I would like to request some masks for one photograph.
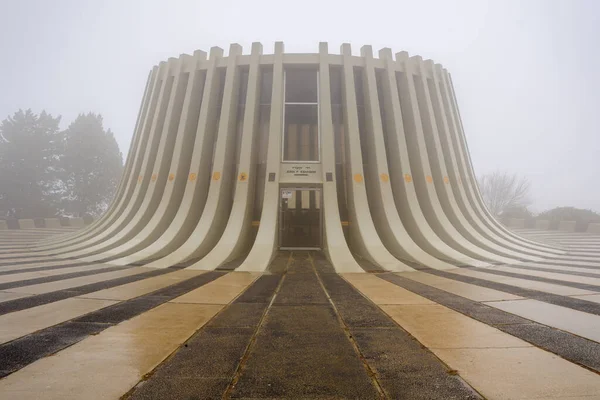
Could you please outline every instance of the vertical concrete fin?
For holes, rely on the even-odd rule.
[[[210,179],[210,175],[217,122],[217,112],[221,80],[217,66],[223,54],[223,50],[217,46],[210,49],[210,55],[208,61],[204,59],[198,60],[200,67],[205,71],[203,80],[201,74],[197,74],[198,79],[195,83],[203,93],[201,97],[192,155],[189,171],[186,171],[186,182],[183,197],[176,214],[168,228],[152,246],[139,252],[134,256],[140,261],[151,259],[157,259],[147,265],[151,267],[162,268],[174,265],[184,260],[190,249],[182,248],[198,224],[205,207]]]
[[[167,175],[173,153],[179,119],[174,117],[180,115],[184,96],[186,83],[182,73],[184,63],[181,58],[170,58],[168,62],[169,66],[168,80],[160,110],[157,114],[152,127],[154,141],[144,157],[146,161],[145,170],[149,171],[148,183],[145,191],[139,191],[133,203],[138,205],[131,207],[128,213],[128,218],[107,237],[93,245],[71,253],[75,257],[85,256],[84,260],[92,262],[101,260],[111,256],[115,255],[111,250],[129,240],[146,225],[155,213],[167,180]]]
[[[364,58],[365,64],[363,76],[363,91],[365,98],[365,126],[366,132],[362,137],[367,141],[361,144],[368,152],[367,175],[367,195],[377,230],[383,242],[390,252],[397,258],[435,265],[442,263],[425,253],[416,245],[406,230],[396,209],[390,181],[390,177],[383,126],[382,111],[385,116],[385,107],[379,101],[378,84],[371,46],[362,46],[360,55]],[[391,57],[391,50],[386,54]],[[385,50],[382,55],[386,56]]]
[[[549,246],[520,237],[508,230],[496,221],[491,215],[481,197],[475,178],[467,144],[464,136],[464,132],[459,112],[457,107],[455,94],[448,72],[444,70],[442,74],[442,86],[445,90],[449,102],[450,114],[454,120],[455,131],[455,135],[452,137],[455,151],[462,163],[463,168],[459,182],[474,198],[484,213],[484,222],[499,235],[516,243],[520,243],[536,250],[545,251],[555,254],[560,254],[560,251]]]
[[[423,59],[419,56],[408,58],[402,57],[403,73],[399,82],[400,100],[405,133],[404,137],[408,152],[411,169],[413,174],[412,179],[417,196],[419,204],[427,221],[438,237],[448,245],[462,255],[462,260],[470,265],[487,265],[477,258],[484,258],[478,254],[479,249],[466,240],[450,223],[440,206],[433,182],[431,170],[424,142],[424,134],[415,81],[419,76],[415,74],[414,65]]]
[[[162,250],[165,242],[169,243],[166,237],[173,238],[175,231],[175,220],[173,216],[180,212],[185,192],[196,135],[196,131],[202,96],[204,81],[204,72],[199,69],[206,60],[206,52],[196,51],[193,56],[182,56],[184,62],[183,69],[189,73],[179,120],[177,137],[165,188],[159,207],[151,221],[133,238],[118,249],[123,252],[118,259],[109,262],[116,265],[124,265],[142,260],[149,256],[154,256]]]
[[[247,249],[250,239],[251,215],[254,199],[254,186],[256,181],[255,172],[255,163],[257,149],[256,140],[260,107],[260,82],[261,78],[260,61],[263,49],[261,43],[253,43],[251,52],[243,120],[241,140],[241,148],[250,150],[240,152],[237,173],[235,178],[236,185],[232,209],[224,232],[216,246],[201,260],[189,267],[191,269],[214,269],[226,262],[236,259]]]
[[[465,263],[468,259],[442,241],[430,226],[424,215],[415,190],[413,174],[409,160],[409,153],[406,140],[403,111],[399,95],[399,82],[396,77],[397,72],[401,74],[405,73],[403,61],[408,59],[408,53],[402,52],[396,55],[398,62],[394,62],[390,49],[383,49],[380,54],[385,66],[382,85],[386,127],[385,133],[390,153],[398,156],[388,158],[390,170],[390,180],[395,203],[401,219],[409,235],[418,247],[413,248],[412,256],[420,262],[435,268],[444,269],[453,267],[446,262]],[[419,247],[424,252],[418,252]]]
[[[222,93],[221,109],[216,140],[212,157],[212,163],[208,163],[207,171],[210,171],[208,191],[205,205],[199,220],[194,229],[184,243],[175,251],[164,259],[156,262],[168,267],[168,263],[175,264],[206,255],[218,241],[225,227],[232,201],[231,196],[231,188],[233,169],[231,161],[235,146],[235,134],[239,77],[238,58],[242,53],[242,47],[238,44],[232,44],[229,51]],[[207,146],[212,146],[213,143],[206,141]]]
[[[166,155],[172,155],[170,162],[167,158],[163,160],[159,171],[155,167],[155,176],[157,177],[155,199],[158,203],[153,212],[148,209],[147,223],[142,222],[135,231],[135,235],[115,248],[103,252],[98,257],[113,258],[126,256],[156,240],[168,227],[178,209],[187,177],[185,173],[189,168],[193,146],[195,130],[191,123],[195,116],[188,118],[190,109],[197,109],[198,101],[192,102],[193,91],[198,86],[194,84],[194,75],[196,72],[197,58],[184,54],[180,56],[181,63],[178,80],[173,105],[167,114],[172,123],[166,124],[162,131],[164,136],[174,136],[175,142],[171,150],[164,151]],[[116,264],[122,266],[122,260]]]
[[[105,214],[84,229],[68,235],[62,235],[55,239],[45,241],[44,244],[51,245],[55,247],[63,243],[68,242],[85,235],[92,234],[105,225],[116,211],[123,198],[127,184],[131,177],[135,153],[139,145],[141,138],[141,122],[145,119],[154,85],[157,79],[158,71],[158,67],[156,66],[149,72],[133,133],[132,142],[129,148],[124,167],[122,177],[119,182],[115,195],[110,205]]]
[[[390,254],[379,237],[374,225],[368,203],[364,179],[363,162],[361,150],[358,109],[356,93],[354,68],[351,57],[351,46],[347,43],[342,45],[343,73],[343,88],[342,93],[344,109],[344,133],[346,141],[348,193],[348,206],[351,218],[350,232],[351,238],[351,246],[359,255],[386,270],[403,270],[410,269]]]
[[[166,104],[164,100],[165,88],[169,86],[168,83],[169,64],[162,61],[159,65],[158,75],[154,85],[150,106],[141,126],[140,139],[140,144],[135,153],[132,173],[127,183],[125,194],[122,199],[120,204],[117,205],[118,209],[110,220],[107,220],[101,231],[97,231],[84,236],[60,249],[55,249],[51,254],[68,257],[68,252],[82,248],[96,243],[112,233],[115,229],[119,229],[124,222],[128,220],[129,212],[132,207],[132,199],[136,197],[140,190],[145,191],[150,177],[145,180],[142,171],[146,171],[146,166],[147,162],[146,155],[150,152],[151,146],[156,140],[154,133],[153,127],[157,117],[162,112],[156,112],[165,108]]]
[[[436,147],[445,161],[445,171],[438,172],[443,175],[442,181],[436,180],[440,191],[446,190],[451,206],[456,209],[457,216],[460,212],[474,231],[469,233],[482,241],[490,249],[499,254],[507,254],[513,257],[522,257],[530,259],[536,259],[526,254],[536,254],[522,246],[510,242],[495,234],[486,226],[478,215],[477,204],[473,205],[466,193],[464,186],[458,183],[460,179],[458,162],[450,138],[454,131],[453,120],[448,107],[447,99],[442,96],[440,77],[441,65],[435,64],[430,60],[423,65],[431,76],[429,84],[431,102],[437,123]]]
[[[244,271],[262,271],[266,269],[274,256],[274,250],[277,244],[279,197],[279,168],[281,153],[281,141],[283,117],[284,87],[283,57],[284,49],[283,42],[276,42],[274,50],[272,94],[268,144],[266,174],[262,210],[260,223],[256,238],[250,252],[238,269]],[[269,174],[274,174],[274,179],[269,179]]]
[[[332,111],[331,104],[330,75],[328,57],[328,46],[327,42],[320,42],[319,47],[319,109],[322,161],[323,185],[322,204],[321,209],[323,214],[325,253],[337,272],[359,272],[363,271],[352,255],[345,238],[341,223],[338,203],[336,167],[335,162],[335,157],[327,157],[326,154],[335,154]],[[331,180],[326,179],[328,174],[332,176]]]
[[[427,62],[419,58],[411,59],[415,78],[414,82],[416,98],[418,104],[420,127],[422,131],[422,140],[416,140],[421,150],[422,162],[430,166],[430,182],[431,189],[429,194],[431,198],[433,207],[438,211],[442,225],[449,227],[448,234],[453,236],[456,232],[463,238],[460,243],[470,256],[502,263],[515,263],[515,259],[509,257],[520,257],[520,255],[500,248],[477,233],[464,217],[457,205],[454,196],[446,182],[448,178],[444,156],[442,152],[437,121],[434,111],[429,89],[428,75],[432,72],[427,70]]]

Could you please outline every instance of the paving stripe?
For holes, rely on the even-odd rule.
[[[123,398],[130,399],[163,399],[168,398],[191,399],[196,398],[200,399],[221,398],[229,385],[236,370],[258,328],[266,309],[279,285],[282,275],[263,275],[250,286],[231,304],[187,341],[167,360],[153,371]],[[278,265],[282,261],[274,260]]]
[[[127,269],[132,267],[110,266],[104,266],[101,268],[95,269],[55,275],[28,279],[17,281],[2,283],[0,283],[0,290],[5,290],[46,283],[87,276]]]
[[[279,291],[267,311],[256,336],[256,340],[250,347],[231,386],[225,394],[224,398],[308,398],[334,396],[340,398],[379,398],[380,394],[366,370],[360,358],[336,317],[335,312],[319,282],[312,265],[305,253],[294,253],[294,257],[283,280]]]
[[[410,279],[405,277],[391,274],[382,274],[377,277],[423,296],[437,303],[502,331],[560,356],[570,361],[587,367],[596,371],[600,371],[600,344],[596,342],[569,332],[558,330],[553,327],[544,324],[548,319],[540,321],[535,318],[528,318],[524,315],[520,316],[502,309],[501,303],[521,303],[534,300],[512,300],[489,303],[480,303]],[[447,336],[457,336],[451,330],[455,328],[445,326],[438,328],[447,332]],[[553,325],[565,325],[555,319]],[[599,318],[585,313],[580,313],[592,317]],[[573,311],[563,307],[562,310]],[[550,307],[558,307],[552,305],[546,304]]]
[[[587,296],[577,297],[569,297],[574,295],[593,294],[597,294],[594,292],[584,291],[577,289],[566,288],[566,293],[561,286],[542,283],[514,278],[502,278],[498,281],[493,279],[496,277],[474,271],[462,269],[449,272],[429,269],[425,269],[424,272],[434,275],[479,286],[497,290],[519,296],[534,299],[588,313],[595,315],[600,315],[600,304],[590,301],[584,300]]]
[[[0,377],[8,375],[44,357],[62,350],[92,335],[96,335],[108,328],[137,316],[202,286],[222,276],[225,273],[211,271],[142,296],[115,304],[63,323],[41,330],[35,333],[12,341],[0,346]],[[168,326],[154,326],[158,330],[168,330]],[[99,371],[87,371],[91,375],[100,375]],[[106,370],[111,370],[115,366],[105,365]],[[0,383],[0,392],[4,391],[2,387],[3,379]],[[102,357],[103,353],[95,356]]]
[[[78,272],[87,271],[99,270],[107,267],[107,265],[99,264],[94,264],[90,265],[82,265],[84,266],[71,265],[55,270],[56,269],[35,271],[27,270],[21,271],[20,273],[4,274],[0,274],[0,284],[2,284],[19,281],[25,281],[30,279],[34,279],[53,276],[56,276]]]
[[[87,262],[78,262],[74,261],[71,263],[67,263],[59,265],[48,265],[32,266],[23,268],[11,269],[6,269],[6,267],[0,267],[0,276],[5,275],[19,274],[27,272],[47,271],[59,269],[70,268],[87,265],[95,265]]]
[[[32,269],[39,268],[52,267],[71,266],[76,265],[91,264],[86,262],[85,263],[77,260],[63,260],[63,262],[57,264],[56,261],[40,263],[35,263],[28,265],[12,266],[14,265],[4,266],[0,267],[0,272],[11,271],[28,271]]]
[[[487,302],[488,305],[548,326],[560,329],[600,343],[600,316],[594,315],[571,309],[546,303],[531,299],[525,300],[518,300],[494,302]],[[596,353],[600,359],[600,347]]]
[[[151,370],[173,351],[192,334],[206,323],[220,310],[221,306],[215,305],[183,304],[165,303],[150,311],[121,324],[109,328],[101,334],[89,338],[51,357],[44,358],[12,375],[0,380],[0,391],[10,398],[26,400],[39,399],[40,393],[48,400],[84,399],[89,400],[117,399],[141,378],[145,372]]]
[[[175,270],[170,273],[123,285],[110,289],[106,289],[80,296],[70,298],[21,311],[0,316],[0,344],[10,341],[42,329],[47,328],[113,304],[140,296],[177,283],[203,273],[203,271]]]
[[[491,274],[483,271],[478,271],[471,269],[455,269],[447,272],[451,275],[455,275],[472,277],[499,283],[503,283],[521,288],[535,290],[548,293],[565,296],[576,295],[595,294],[599,292],[574,288],[557,284],[543,282],[536,280],[531,280],[524,278],[516,278]],[[425,268],[428,273],[432,273],[429,269]]]
[[[352,284],[356,282],[366,288],[362,293],[369,298],[375,293],[388,291],[394,285],[420,293],[439,304],[380,304],[381,308],[399,324],[462,376],[472,386],[486,397],[495,399],[522,398],[551,398],[563,395],[578,396],[592,396],[600,392],[600,380],[597,374],[543,350],[500,330],[505,325],[489,326],[495,318],[500,318],[505,324],[508,320],[515,322],[523,319],[513,315],[407,279],[390,273],[374,275],[344,274],[344,278]],[[448,303],[455,307],[470,307],[468,311],[479,317],[485,317],[487,321],[481,322],[446,307],[443,303]],[[379,286],[372,280],[380,280]],[[366,280],[372,281],[366,286]],[[587,341],[594,345],[598,343]]]
[[[570,271],[591,273],[596,274],[596,276],[600,275],[600,267],[585,266],[581,267],[582,266],[577,266],[577,267],[569,265],[556,265],[539,262],[540,263],[526,262],[518,265],[521,266],[526,266],[540,268],[545,268],[558,271]]]
[[[24,293],[17,293],[11,292],[6,296],[7,300],[0,303],[0,316],[5,314],[22,310],[85,294],[126,284],[132,282],[138,281],[168,273],[173,271],[173,269],[158,269],[137,268],[128,270],[104,274],[97,276],[74,279],[58,283],[37,285],[36,291],[41,293],[35,295]],[[14,297],[21,295],[23,298]],[[10,300],[11,294],[14,300]],[[51,284],[53,287],[48,288]]]
[[[453,398],[468,399],[481,398],[476,392],[444,364],[429,350],[423,346],[372,302],[359,293],[355,288],[336,273],[324,273],[320,271],[319,276],[345,325],[367,363],[378,377],[378,381],[389,399],[449,399]]]
[[[468,267],[472,270],[502,276],[526,279],[534,281],[543,282],[585,290],[600,292],[600,285],[596,284],[588,284],[583,282],[587,281],[596,282],[593,278],[581,279],[574,277],[561,277],[561,279],[552,278],[557,275],[536,273],[534,270],[527,273],[517,273],[510,271],[504,270],[500,267],[496,268],[490,268]]]
[[[69,261],[69,259],[63,259],[59,258],[40,255],[41,256],[33,256],[31,254],[21,257],[10,257],[4,258],[0,257],[0,266],[7,266],[24,265],[38,263],[43,263],[52,262],[59,263]]]
[[[563,278],[559,275],[562,274],[570,276],[576,276],[596,278],[600,278],[600,271],[597,273],[587,272],[583,272],[572,270],[558,269],[561,267],[550,267],[546,268],[542,267],[522,265],[502,265],[501,267],[505,269],[498,269],[507,271],[507,269],[520,270],[524,272],[528,271],[551,272],[549,273],[560,274],[558,275],[554,275],[560,278],[559,279]]]

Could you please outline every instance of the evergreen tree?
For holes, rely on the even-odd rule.
[[[60,116],[55,118],[43,111],[38,116],[29,109],[25,111],[20,110],[3,121],[0,126],[0,216],[14,218],[29,218],[50,216],[55,214],[57,198],[57,192],[61,191],[57,167],[61,154],[61,135],[59,131]]]
[[[103,128],[103,120],[101,115],[90,113],[79,115],[64,132],[64,154],[61,160],[61,165],[64,175],[63,211],[67,213],[77,215],[89,214],[97,216],[104,212],[109,205],[114,195],[123,170],[122,155],[112,132]]]

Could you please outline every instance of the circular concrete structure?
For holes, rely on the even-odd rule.
[[[124,265],[143,264],[154,267],[181,265],[197,269],[233,268],[259,271],[266,270],[278,249],[322,249],[337,271],[360,272],[367,270],[409,271],[420,266],[445,270],[460,265],[482,266],[561,256],[561,251],[520,237],[501,226],[486,209],[476,185],[450,75],[439,63],[384,48],[375,57],[370,46],[362,46],[359,57],[352,55],[350,45],[344,43],[339,54],[330,53],[326,43],[320,43],[318,54],[285,54],[283,43],[276,43],[273,54],[263,54],[262,44],[254,43],[249,54],[244,54],[240,45],[232,44],[228,56],[218,47],[162,62],[150,72],[123,177],[112,206],[100,220],[78,233],[49,242],[37,250],[44,254]]]

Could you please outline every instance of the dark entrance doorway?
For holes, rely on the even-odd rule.
[[[280,247],[286,249],[296,249],[300,248],[309,249],[320,249],[322,246],[322,237],[321,190],[317,188],[285,188],[280,190],[280,218],[279,222],[280,236]]]

